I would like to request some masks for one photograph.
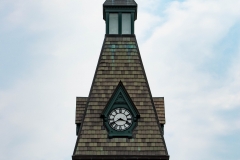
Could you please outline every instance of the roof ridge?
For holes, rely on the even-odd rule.
[[[136,41],[137,48],[139,55],[143,70],[147,85],[149,90],[151,101],[153,107],[154,113],[155,111],[155,116],[157,120],[157,122],[160,132],[162,135],[163,137],[163,131],[161,125],[159,121],[159,118],[157,114],[156,108],[154,103],[152,94],[150,88],[147,78],[145,70],[143,64],[140,52],[138,45],[137,40]],[[166,145],[164,137],[163,140],[164,146],[166,150],[166,154],[168,155],[168,151]]]
[[[96,77],[97,69],[99,67],[100,61],[100,57],[102,56],[105,42],[106,42],[106,38],[105,36],[103,43],[101,51],[99,57],[95,72],[93,80],[91,86],[90,90],[89,95],[87,98],[87,102],[85,108],[82,120],[82,125],[80,126],[78,134],[77,139],[73,153],[74,156],[77,148],[77,145],[79,141],[80,136],[79,138],[79,136],[81,132],[85,118],[87,110],[87,108],[89,101],[91,93],[92,93],[93,87],[94,82]]]

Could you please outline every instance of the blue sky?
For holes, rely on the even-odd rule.
[[[88,0],[54,0],[30,1],[1,0],[0,5],[0,127],[0,159],[22,159],[46,160],[53,159],[66,160],[71,159],[76,139],[74,121],[75,115],[75,96],[87,96],[89,92],[103,41],[105,32],[105,24],[102,18],[102,6],[103,0],[94,0],[95,5],[91,6],[92,2]],[[165,97],[166,116],[165,137],[171,159],[186,160],[200,160],[204,159],[225,160],[240,160],[240,116],[240,21],[239,0],[234,0],[230,2],[226,0],[185,0],[177,1],[155,0],[137,0],[138,6],[138,18],[136,22],[136,34],[146,72],[153,96],[161,96]]]

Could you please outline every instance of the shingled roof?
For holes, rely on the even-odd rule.
[[[102,5],[105,6],[137,6],[137,3],[133,0],[106,0],[104,4]]]
[[[160,123],[162,119],[159,119],[155,105],[157,106],[162,100],[158,99],[155,103],[152,97],[147,79],[142,62],[135,35],[134,37],[110,37],[106,36],[104,41],[103,46],[95,73],[91,88],[84,111],[83,118],[72,158],[74,159],[95,159],[99,158],[108,159],[118,158],[122,159],[123,157],[131,159],[131,158],[146,159],[159,159],[168,160],[169,156],[167,150]],[[103,120],[99,117],[120,81],[122,82],[125,88],[139,112],[141,116],[138,122],[138,126],[134,130],[134,135],[132,139],[124,138],[118,138],[108,139],[107,132],[103,125]],[[160,108],[159,113],[163,113]]]
[[[84,112],[86,108],[85,106],[86,106],[87,101],[87,97],[77,97],[76,102],[76,110],[75,123],[77,124],[81,124],[83,119]]]
[[[156,109],[159,121],[160,124],[163,125],[166,123],[165,116],[165,112],[164,97],[153,97],[154,104]],[[87,101],[87,97],[77,97],[76,100],[76,113],[75,124],[80,124],[82,123],[82,119],[84,114],[85,108]]]
[[[165,108],[164,101],[164,97],[153,97],[154,104],[157,112],[158,118],[160,124],[163,125],[166,123],[165,114]]]

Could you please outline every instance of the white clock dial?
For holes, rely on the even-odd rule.
[[[109,125],[115,130],[118,131],[123,131],[129,128],[132,124],[132,116],[131,114],[127,109],[123,108],[117,108],[113,110],[112,111],[109,115],[108,120]]]

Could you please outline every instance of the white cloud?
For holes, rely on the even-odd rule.
[[[233,120],[225,119],[217,112],[234,112],[236,108],[240,108],[240,81],[239,72],[240,68],[237,62],[229,66],[228,76],[221,79],[216,79],[208,70],[209,67],[203,64],[211,58],[220,56],[218,52],[213,48],[225,37],[232,26],[239,22],[240,15],[237,9],[239,2],[229,3],[226,1],[190,1],[180,2],[176,1],[171,3],[165,12],[164,23],[157,27],[150,38],[140,48],[151,88],[153,96],[165,96],[167,121],[166,130],[166,140],[170,154],[172,159],[203,159],[209,157],[217,157],[214,153],[219,152],[216,150],[212,153],[208,151],[215,149],[217,143],[214,138],[223,135],[228,135],[225,131],[234,131],[239,130],[236,119]],[[239,51],[234,59],[238,59],[240,53]],[[206,68],[204,71],[199,68]],[[226,147],[231,144],[225,144]]]
[[[218,112],[228,112],[235,111],[240,105],[240,82],[239,66],[240,49],[230,62],[226,77],[217,80],[208,70],[208,66],[203,65],[208,59],[219,56],[214,47],[228,34],[229,29],[239,21],[240,15],[238,10],[239,2],[235,0],[230,3],[226,0],[214,1],[192,0],[182,2],[178,1],[167,2],[166,10],[157,10],[164,1],[153,0],[149,1],[139,0],[139,12],[136,24],[136,31],[141,53],[153,96],[165,96],[167,123],[165,129],[166,142],[172,159],[184,160],[189,159],[200,160],[209,157],[216,159],[217,150],[213,150],[217,143],[213,138],[223,135],[227,135],[226,130],[232,132],[240,129],[239,120],[233,119],[224,119]],[[22,28],[39,38],[28,50],[32,55],[44,55],[46,60],[34,69],[34,73],[30,74],[26,77],[18,77],[14,84],[7,90],[0,91],[0,116],[1,120],[0,127],[5,129],[0,132],[2,138],[0,148],[2,159],[47,159],[70,159],[76,141],[74,124],[75,102],[75,96],[88,96],[91,84],[104,36],[105,28],[102,16],[102,1],[93,1],[97,4],[92,7],[92,1],[43,1],[26,1],[22,2],[8,1],[7,5],[11,4],[13,7],[2,21],[5,22],[5,29],[9,32]],[[205,66],[206,70],[198,69]]]
[[[75,96],[87,96],[89,91],[94,71],[101,48],[104,36],[104,22],[102,19],[102,2],[98,1],[99,5],[94,6],[88,1],[77,1],[73,2],[61,1],[43,1],[39,2],[25,1],[20,4],[8,2],[14,6],[12,10],[8,12],[5,21],[6,31],[11,32],[20,28],[26,30],[27,33],[39,38],[31,47],[27,45],[31,40],[23,39],[29,53],[34,56],[43,56],[45,60],[35,68],[33,68],[34,72],[25,77],[18,77],[8,90],[1,90],[0,94],[1,128],[5,128],[1,132],[1,143],[0,147],[1,153],[1,159],[47,159],[70,159],[74,148],[76,138],[74,121],[75,115]]]

